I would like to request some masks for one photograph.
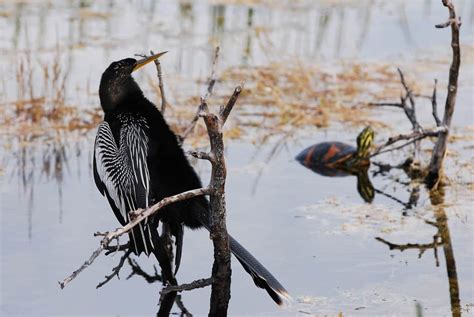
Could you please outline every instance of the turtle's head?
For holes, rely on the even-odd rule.
[[[167,52],[162,52],[142,59],[137,61],[136,59],[128,58],[113,62],[109,66],[102,75],[99,88],[99,93],[102,109],[106,112],[114,109],[123,99],[123,98],[132,93],[141,92],[140,88],[131,76],[133,72],[139,69],[143,66],[165,54]]]
[[[374,132],[370,126],[366,126],[361,132],[358,136],[357,139],[357,157],[361,158],[365,158],[369,156],[370,152],[370,149],[373,143],[374,137]]]

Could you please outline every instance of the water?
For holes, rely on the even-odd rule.
[[[446,188],[443,204],[432,206],[428,192],[419,184],[406,185],[410,178],[401,170],[374,176],[378,169],[374,164],[368,172],[374,187],[406,204],[411,199],[417,203],[411,209],[378,192],[372,205],[365,204],[356,189],[356,176],[329,178],[311,172],[294,161],[294,156],[305,147],[317,142],[332,140],[354,143],[359,128],[347,128],[339,122],[324,130],[302,130],[279,146],[278,136],[259,148],[249,142],[230,140],[226,142],[228,228],[287,288],[295,300],[292,306],[280,310],[233,260],[231,315],[314,315],[415,316],[418,302],[425,316],[455,316],[459,305],[463,315],[473,315],[474,295],[472,192],[472,137],[449,145],[458,154],[446,162],[451,185]],[[97,107],[98,99],[95,93],[102,71],[110,61],[150,50],[171,50],[162,63],[168,79],[169,91],[169,98],[174,103],[183,94],[200,95],[205,85],[197,81],[209,73],[213,44],[221,43],[220,67],[265,65],[280,59],[297,59],[304,63],[330,63],[356,59],[376,62],[394,60],[412,63],[435,52],[446,65],[428,71],[427,78],[446,78],[449,59],[449,30],[435,31],[432,25],[445,21],[448,12],[436,1],[397,1],[389,3],[377,1],[326,1],[247,5],[194,2],[151,1],[109,2],[68,1],[59,3],[37,2],[0,3],[0,49],[5,57],[0,63],[2,81],[0,91],[1,105],[21,97],[15,76],[16,63],[28,49],[35,54],[33,76],[41,77],[38,64],[53,61],[57,44],[60,48],[60,65],[67,71],[65,101],[83,110]],[[159,284],[150,285],[137,276],[126,281],[130,269],[126,266],[120,277],[97,291],[95,287],[119,260],[119,255],[100,258],[62,291],[57,283],[79,266],[99,244],[91,233],[116,228],[118,224],[103,197],[98,194],[91,174],[91,160],[94,131],[57,132],[35,137],[12,134],[5,126],[0,164],[1,200],[1,315],[153,315],[157,310]],[[461,73],[461,83],[454,123],[457,133],[472,136],[472,51],[470,65],[468,55],[473,43],[473,4],[469,1],[456,1],[463,20],[462,37],[467,45],[467,60]],[[212,245],[205,231],[186,231],[182,263],[177,280],[185,282],[209,276],[212,263]],[[194,315],[206,315],[211,289],[200,289],[182,294],[184,304]],[[377,238],[402,245],[408,243],[429,245],[438,231],[444,242],[437,247],[437,262],[432,248],[427,248],[420,257],[420,249],[392,250]],[[382,108],[375,113],[397,128],[410,129],[404,115]],[[205,183],[209,176],[210,167],[201,161],[196,166]],[[379,159],[398,163],[402,158],[398,152]],[[151,273],[153,260],[140,257],[140,263]],[[151,66],[138,79],[142,84],[154,73]],[[32,97],[40,96],[42,87],[38,82]],[[420,117],[423,122],[431,121],[428,112]],[[440,86],[440,105],[445,94]],[[458,279],[451,277],[454,268]]]

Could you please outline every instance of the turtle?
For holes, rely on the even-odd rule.
[[[354,175],[357,176],[357,189],[361,197],[367,202],[372,202],[374,198],[374,188],[368,176],[368,170],[370,166],[370,149],[372,145],[374,137],[374,132],[370,126],[366,126],[359,134],[357,138],[357,148],[353,146],[337,141],[320,143],[310,146],[299,153],[296,158],[302,165],[321,175],[330,177]]]
[[[323,169],[330,169],[347,170],[348,172],[359,169],[370,165],[370,148],[373,142],[374,136],[374,132],[370,126],[366,126],[360,133],[357,138],[357,148],[341,142],[324,142],[313,145],[305,149],[296,156],[296,160],[300,162],[303,165],[310,168],[315,167],[320,167]]]

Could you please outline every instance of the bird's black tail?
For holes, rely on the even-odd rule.
[[[282,305],[286,302],[291,302],[291,297],[286,290],[280,283],[257,259],[236,240],[230,235],[229,236],[230,251],[239,261],[243,267],[252,277],[257,286],[266,290],[271,297],[278,305]],[[199,216],[201,225],[210,231],[209,216],[209,206],[206,199],[200,199],[196,201],[194,210]]]
[[[252,277],[256,285],[261,288],[265,289],[275,302],[279,305],[283,305],[285,300],[290,302],[291,298],[286,290],[279,282],[259,261],[236,240],[230,235],[229,236],[230,250],[239,261],[243,267]]]

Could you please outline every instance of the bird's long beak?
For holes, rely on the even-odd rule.
[[[137,62],[132,71],[133,72],[139,69],[149,63],[157,59],[166,53],[168,52],[166,51],[165,51],[145,58],[138,61]]]

